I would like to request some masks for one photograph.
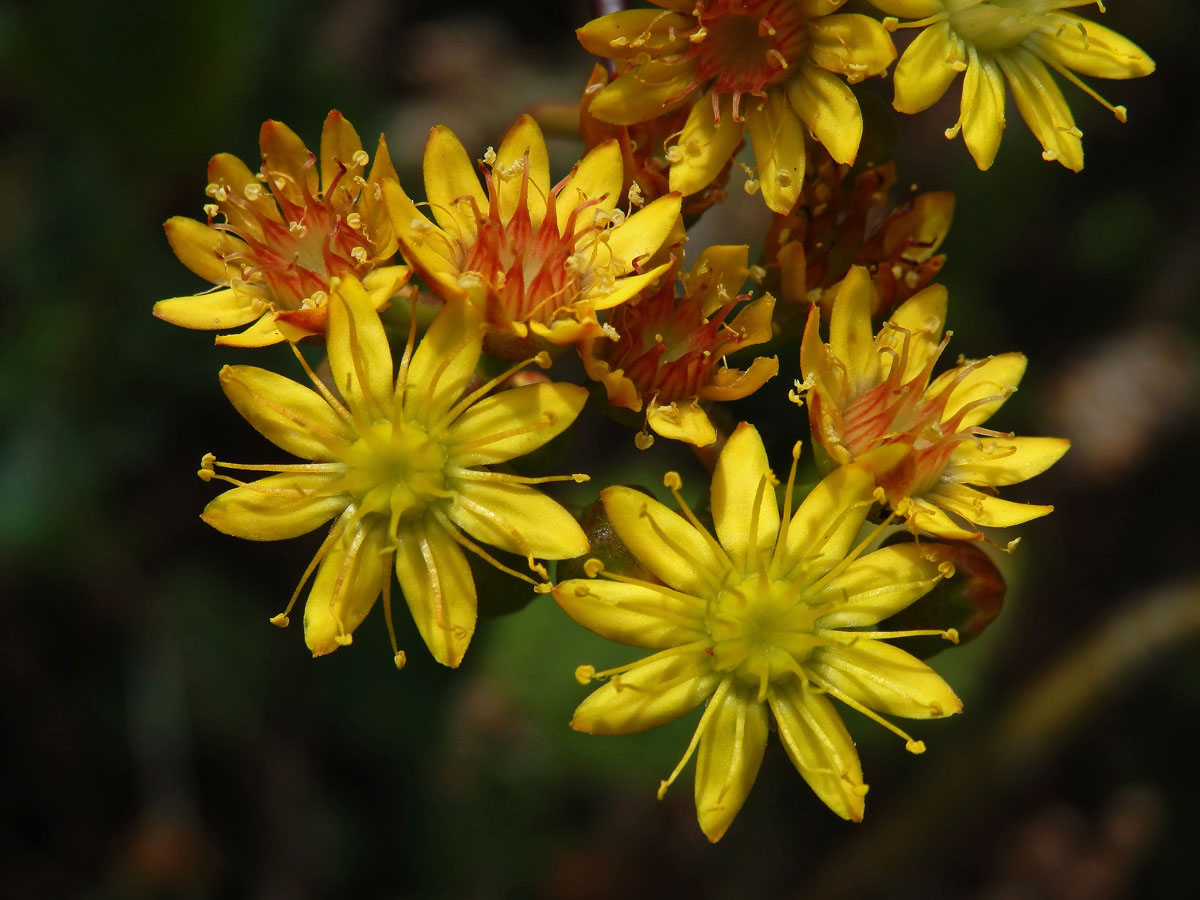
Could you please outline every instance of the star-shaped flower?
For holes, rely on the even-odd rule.
[[[657,652],[633,663],[600,673],[585,665],[576,675],[581,681],[607,680],[576,709],[571,727],[595,734],[630,734],[670,722],[703,704],[705,708],[684,758],[660,789],[660,797],[693,754],[697,755],[695,798],[700,827],[713,842],[725,833],[748,795],[764,755],[772,717],[788,757],[820,798],[838,815],[855,821],[863,817],[865,786],[857,752],[831,698],[869,716],[904,737],[909,751],[920,753],[925,748],[879,714],[931,719],[961,711],[959,698],[929,666],[884,640],[915,635],[957,636],[943,631],[879,632],[869,627],[910,605],[952,571],[941,549],[913,543],[864,552],[869,540],[855,543],[876,489],[870,471],[860,466],[843,466],[819,483],[793,513],[791,509],[795,464],[789,476],[781,515],[763,443],[752,426],[741,424],[718,457],[712,485],[713,536],[678,497],[679,477],[672,472],[665,478],[683,509],[682,515],[637,490],[615,486],[602,492],[603,506],[617,534],[659,584],[619,575],[563,582],[554,590],[555,599],[573,619],[606,638]]]

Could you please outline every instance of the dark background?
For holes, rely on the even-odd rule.
[[[215,490],[192,474],[203,452],[252,461],[272,452],[229,407],[215,381],[219,365],[248,357],[152,318],[152,302],[203,287],[171,255],[160,226],[171,214],[201,215],[207,157],[225,149],[253,161],[261,120],[284,119],[315,147],[325,112],[340,107],[368,143],[384,129],[403,178],[414,184],[427,128],[445,121],[478,153],[531,104],[575,97],[592,65],[570,33],[590,16],[585,3],[295,3],[242,2],[0,5],[0,436],[0,717],[0,871],[10,897],[389,897],[844,896],[1023,898],[1179,897],[1197,889],[1194,860],[1200,612],[1196,474],[1200,251],[1195,4],[1162,0],[1112,2],[1104,22],[1138,41],[1160,64],[1151,79],[1094,85],[1131,111],[1126,126],[1068,86],[1088,156],[1082,175],[1045,162],[1015,112],[993,171],[977,173],[961,143],[942,139],[957,100],[899,124],[901,180],[959,196],[942,279],[951,291],[952,353],[1026,352],[1031,372],[996,424],[1023,433],[1068,435],[1076,446],[1057,468],[1007,496],[1058,505],[1056,514],[1021,528],[1023,546],[1003,563],[1012,588],[1002,620],[978,642],[934,659],[967,704],[964,716],[913,726],[930,750],[918,759],[875,725],[851,721],[872,787],[864,824],[845,824],[823,808],[773,745],[750,799],[724,841],[709,847],[695,824],[688,773],[661,804],[653,792],[685,746],[693,721],[615,740],[574,734],[564,726],[584,692],[570,676],[575,664],[632,658],[571,626],[547,598],[481,626],[461,670],[444,670],[425,655],[411,623],[399,622],[410,665],[396,674],[379,614],[364,623],[352,648],[313,662],[298,631],[269,627],[319,539],[257,545],[222,537],[196,517]],[[551,145],[555,175],[563,174],[579,150],[564,140]],[[277,349],[264,363],[292,374],[290,356]],[[659,447],[640,464],[661,474],[666,453]]]

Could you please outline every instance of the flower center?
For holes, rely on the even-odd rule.
[[[711,81],[715,93],[733,95],[734,117],[738,116],[740,98],[744,93],[763,97],[765,88],[778,83],[790,75],[789,69],[806,51],[808,42],[807,21],[798,4],[792,0],[715,0],[696,13],[705,36],[696,41],[690,53],[696,61],[697,72],[696,81],[702,83]]]
[[[827,643],[814,634],[815,622],[827,610],[808,606],[799,594],[796,585],[790,582],[773,581],[760,574],[755,574],[720,591],[709,612],[707,623],[713,641],[712,664],[717,671],[731,672],[748,685],[763,689],[765,685],[788,677],[803,676],[801,666],[815,648]]]
[[[363,190],[351,190],[344,170],[324,190],[313,197],[307,186],[264,168],[262,182],[249,182],[240,193],[227,184],[209,184],[207,193],[217,202],[207,207],[212,226],[232,234],[246,243],[248,248],[225,255],[226,262],[239,269],[245,282],[265,284],[280,310],[295,310],[318,302],[329,290],[330,278],[349,274],[362,275],[369,267],[369,240],[359,208]],[[225,223],[212,223],[211,217],[219,211],[225,215]],[[266,195],[267,189],[274,196],[274,204]],[[356,169],[361,169],[362,160],[355,160]],[[359,189],[367,184],[359,177]]]
[[[563,183],[551,190],[542,220],[535,225],[529,208],[530,192],[538,190],[529,177],[527,160],[519,160],[510,170],[484,169],[489,196],[488,210],[474,209],[477,235],[473,244],[463,249],[461,284],[470,291],[473,282],[487,285],[489,323],[501,331],[508,330],[512,323],[549,322],[578,300],[590,281],[604,276],[584,248],[584,237],[603,228],[606,222],[592,221],[599,198],[585,200],[572,210],[561,228],[557,218],[556,202]],[[504,222],[500,209],[501,183],[519,177],[520,194],[511,216]]]
[[[959,37],[984,52],[992,52],[1006,49],[1020,42],[1038,27],[1037,17],[1021,9],[992,4],[986,0],[945,0],[945,6],[949,14],[951,27]]]
[[[387,514],[394,522],[418,517],[433,503],[449,495],[446,489],[444,469],[447,462],[446,450],[415,423],[380,422],[371,425],[342,456],[347,469],[340,486],[354,497],[363,513]]]

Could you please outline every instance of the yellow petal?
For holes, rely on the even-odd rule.
[[[799,506],[788,525],[780,571],[776,577],[797,579],[807,584],[813,582],[831,569],[847,555],[870,508],[875,484],[874,477],[867,468],[856,465],[845,465],[837,468],[816,485]]]
[[[878,20],[859,14],[838,14],[824,16],[808,23],[809,44],[808,53],[810,59],[824,69],[841,74],[851,83],[857,83],[865,78],[882,74],[896,57],[896,50],[887,31]]]
[[[621,189],[623,182],[623,166],[619,144],[614,140],[606,141],[591,149],[569,176],[556,198],[556,219],[561,233],[572,211],[591,200],[601,200],[590,208],[612,210],[621,200]],[[583,210],[576,222],[576,231],[591,225],[589,210]]]
[[[275,445],[302,459],[318,461],[332,461],[338,459],[336,451],[345,448],[352,439],[353,431],[318,393],[283,376],[258,367],[239,365],[224,367],[219,374],[221,386],[235,409],[257,430]]]
[[[669,193],[655,200],[607,232],[607,246],[612,256],[613,264],[619,268],[622,274],[633,271],[636,264],[644,263],[660,249],[672,230],[678,218],[682,199],[678,193]]]
[[[258,319],[264,307],[250,290],[229,288],[206,294],[168,299],[156,302],[153,309],[154,316],[177,326],[194,329],[222,329],[240,326]]]
[[[1070,442],[1060,438],[1034,437],[1014,437],[999,439],[982,439],[980,447],[971,442],[965,442],[955,449],[942,476],[944,480],[991,486],[1003,486],[1022,482],[1043,472],[1059,460],[1070,447]]]
[[[525,484],[451,477],[450,484],[456,495],[446,511],[451,520],[475,540],[524,556],[534,556],[546,559],[567,559],[582,555],[589,550],[589,543],[581,527],[565,508],[544,494]]]
[[[608,309],[626,302],[639,294],[672,268],[674,262],[667,262],[639,275],[629,275],[617,278],[613,288],[602,290],[593,285],[591,292],[584,298],[594,311]],[[551,338],[552,342],[562,344],[575,342],[578,338],[569,337],[561,339]],[[552,323],[553,327],[569,324],[569,320],[560,319]],[[529,324],[536,333],[543,334],[536,321]]]
[[[339,188],[349,189],[354,175],[362,176],[362,165],[355,160],[355,155],[363,149],[361,139],[353,127],[338,110],[332,110],[328,115],[323,125],[320,146],[321,183],[323,191],[327,193],[336,180]]]
[[[907,523],[909,527],[922,533],[949,540],[981,540],[983,536],[979,530],[973,527],[965,527],[928,500],[919,498],[911,498],[913,505],[907,516]]]
[[[223,533],[246,539],[263,541],[288,539],[308,533],[343,512],[350,500],[348,495],[329,490],[341,475],[334,473],[283,473],[264,478],[245,486],[226,491],[209,502],[201,516],[205,522]]]
[[[1047,515],[1055,508],[1051,505],[1037,505],[1009,501],[976,490],[961,484],[942,483],[933,491],[925,495],[925,499],[977,525],[987,527],[1007,527],[1020,524]]]
[[[423,215],[397,182],[389,180],[383,184],[384,195],[391,222],[406,259],[426,280],[435,280],[440,276],[449,275],[452,284],[456,283],[459,272],[454,248],[459,246],[456,242],[452,244],[450,238]]]
[[[581,45],[592,54],[608,58],[633,58],[643,53],[649,53],[654,56],[665,56],[684,52],[690,47],[686,35],[695,21],[689,16],[663,12],[657,9],[626,9],[596,18],[575,32]]]
[[[455,420],[445,432],[442,441],[454,466],[488,465],[507,461],[533,451],[563,432],[576,418],[586,402],[588,395],[586,388],[564,383],[539,383],[507,390],[480,400]]]
[[[773,688],[767,698],[776,721],[780,740],[793,764],[816,794],[832,811],[844,819],[861,821],[864,810],[864,797],[866,792],[859,758],[852,739],[835,707],[829,700],[812,690],[805,690],[798,680],[786,680]]]
[[[336,388],[352,410],[361,410],[376,421],[386,417],[392,406],[393,373],[391,352],[383,326],[371,300],[356,278],[347,276],[334,281],[328,304],[327,342],[329,363]]]
[[[370,611],[390,576],[386,529],[377,523],[360,522],[347,528],[321,562],[304,610],[304,629],[306,643],[314,656],[327,655],[347,643],[350,636]]]
[[[767,560],[772,552],[778,535],[780,519],[774,488],[776,480],[770,470],[764,445],[756,429],[744,422],[738,425],[718,457],[712,481],[711,500],[714,523],[720,542],[736,566],[743,572],[755,571],[755,553]]]
[[[641,732],[672,721],[689,712],[711,695],[721,678],[711,670],[706,653],[700,648],[683,648],[655,655],[624,672],[610,677],[608,681],[585,699],[576,710],[570,723],[573,729],[589,733],[614,735]]]
[[[396,573],[414,621],[432,655],[443,665],[456,667],[461,663],[474,631],[477,614],[477,595],[469,564],[460,548],[439,524],[422,519],[401,528],[396,556]]]
[[[681,441],[697,446],[708,446],[716,441],[716,433],[714,427],[707,414],[694,399],[690,401],[676,401],[666,404],[661,404],[655,399],[647,405],[647,424],[656,433],[668,439]]]
[[[978,54],[973,46],[968,45],[968,65],[963,82],[960,111],[960,121],[964,142],[980,170],[987,170],[992,165],[1000,144],[1005,124],[1005,99],[1003,74],[992,57]]]
[[[868,708],[885,714],[913,718],[936,718],[961,712],[962,704],[948,684],[930,667],[905,651],[881,641],[856,637],[851,631],[843,635],[846,642],[828,647],[817,648],[805,666],[840,691]],[[826,632],[826,637],[836,633]]]
[[[224,186],[230,198],[225,200],[216,200],[221,212],[230,224],[242,234],[261,240],[264,236],[260,218],[267,221],[283,223],[282,217],[274,197],[262,184],[240,158],[228,153],[222,153],[211,157],[208,167],[209,182]],[[250,185],[255,185],[248,192],[246,188]]]
[[[855,161],[862,135],[863,123],[858,102],[850,88],[837,76],[818,68],[806,66],[787,83],[788,100],[795,111],[837,163],[851,164]]]
[[[1076,126],[1070,108],[1048,69],[1036,56],[1018,45],[996,56],[1012,91],[1016,105],[1027,125],[1044,148],[1043,158],[1057,161],[1073,172],[1083,168],[1083,153],[1079,130]]]
[[[653,60],[636,66],[620,75],[598,93],[589,107],[589,112],[600,121],[620,125],[631,125],[654,118],[674,109],[690,99],[696,72],[694,64],[668,60]]]
[[[744,123],[735,120],[732,113],[731,98],[726,94],[719,98],[720,122],[714,120],[714,107],[711,92],[694,102],[674,149],[679,154],[678,161],[670,163],[669,188],[686,196],[699,192],[711,184],[731,158],[743,136]]]
[[[785,90],[771,90],[761,105],[750,104],[745,114],[747,131],[753,150],[764,200],[771,210],[780,214],[788,213],[800,195],[805,169],[805,150],[803,128],[800,120],[789,103]]]
[[[710,713],[712,717],[700,740],[697,756],[695,799],[699,824],[710,841],[716,842],[723,836],[744,803],[755,781],[765,752],[768,730],[766,705],[755,700],[746,688],[738,686],[711,700],[721,705]]]
[[[535,120],[530,115],[521,115],[505,135],[497,152],[497,160],[493,177],[498,177],[500,194],[499,198],[502,221],[508,222],[518,205],[524,179],[518,173],[506,178],[501,173],[517,164],[527,165],[529,178],[525,200],[533,227],[537,229],[545,215],[546,199],[550,193],[549,158],[543,135]]]
[[[405,415],[431,426],[438,422],[462,396],[478,364],[482,351],[482,341],[477,314],[464,303],[449,302],[439,311],[414,353],[408,370],[403,399]]]
[[[916,542],[884,547],[854,561],[840,574],[825,585],[820,594],[809,601],[815,606],[829,601],[836,604],[831,612],[821,617],[816,623],[818,628],[828,629],[870,626],[904,609],[931,589],[941,577],[938,568],[942,558]]]
[[[302,140],[284,123],[269,119],[261,128],[259,141],[263,157],[262,170],[276,190],[294,204],[304,206],[319,193],[318,173],[314,158]]]
[[[1145,76],[1155,71],[1155,64],[1141,48],[1118,33],[1095,22],[1061,10],[1056,10],[1055,17],[1068,23],[1050,33],[1034,32],[1025,39],[1025,43],[1041,56],[1084,75],[1112,79],[1126,79]]]
[[[215,344],[223,346],[253,348],[268,346],[282,342],[286,339],[283,333],[278,329],[275,314],[271,312],[266,312],[246,329],[240,333],[220,335],[215,338]]]
[[[226,263],[225,259],[229,254],[244,252],[248,249],[246,244],[238,238],[200,222],[183,216],[174,216],[163,225],[172,250],[180,261],[195,274],[214,284],[227,284],[234,279],[240,280],[241,271],[238,266]]]
[[[700,532],[681,516],[647,495],[627,487],[613,486],[600,492],[604,508],[618,535],[643,566],[666,584],[684,593],[703,597],[714,596],[722,584],[727,569],[721,558]]]
[[[748,245],[720,245],[707,247],[698,257],[686,279],[687,295],[701,300],[704,315],[709,316],[739,294],[748,277]]]
[[[708,634],[705,618],[707,605],[698,598],[648,584],[630,584],[597,578],[566,581],[555,587],[554,596],[560,607],[578,624],[609,640],[647,649],[666,649],[704,640]]]
[[[483,214],[487,214],[488,202],[483,192],[473,164],[460,141],[448,127],[440,125],[432,128],[425,147],[423,166],[425,189],[433,216],[442,229],[454,238],[466,244],[474,242],[476,234],[475,216],[470,203]],[[413,218],[397,219],[393,213],[397,228],[403,233],[407,233],[407,224]],[[389,205],[397,204],[400,198],[389,200]]]
[[[853,396],[858,396],[880,383],[880,362],[876,350],[870,317],[873,287],[867,268],[853,265],[838,287],[833,303],[829,345],[833,353],[846,368]]]
[[[901,381],[908,382],[924,369],[938,351],[944,327],[949,294],[942,285],[931,285],[906,300],[890,317],[888,322],[895,327],[885,327],[880,330],[878,341],[879,347],[890,347],[898,355],[879,354],[883,378],[888,375],[895,359],[903,356],[903,350],[907,344],[907,362]]]
[[[981,424],[994,414],[1017,387],[1025,371],[1027,361],[1023,354],[1011,352],[992,357],[965,376],[954,389],[943,415],[943,420],[951,419],[968,404],[979,404],[963,416],[961,427],[970,427]],[[933,381],[926,393],[930,396],[937,395],[943,386],[954,379],[956,370],[950,370]]]
[[[966,65],[967,57],[963,42],[952,30],[947,20],[926,27],[912,42],[901,57],[894,71],[894,108],[903,113],[917,113],[931,106],[941,98]]]

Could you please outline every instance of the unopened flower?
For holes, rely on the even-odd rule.
[[[894,162],[851,174],[851,167],[834,162],[819,145],[810,145],[808,175],[800,201],[789,214],[774,216],[766,241],[764,266],[778,270],[778,292],[781,303],[795,308],[797,304],[819,303],[828,318],[830,291],[846,274],[852,264],[868,267],[875,289],[872,316],[882,316],[930,283],[940,270],[946,257],[936,254],[950,227],[955,203],[953,194],[944,190],[917,194],[901,204],[894,203],[889,194],[898,179]]]
[[[1078,172],[1083,166],[1082,135],[1051,70],[1108,108],[1123,123],[1127,115],[1124,106],[1112,106],[1078,76],[1118,79],[1141,77],[1154,72],[1154,62],[1135,44],[1112,30],[1064,10],[1090,4],[1089,0],[870,0],[881,11],[913,20],[892,27],[923,29],[906,50],[895,68],[895,108],[904,113],[918,113],[937,102],[960,74],[964,74],[959,121],[945,133],[951,139],[961,131],[969,151],[981,170],[991,167],[1005,127],[1005,86],[1006,81],[1022,117],[1043,148],[1043,157]]]
[[[813,438],[831,466],[860,463],[870,466],[890,508],[906,518],[910,529],[949,539],[981,539],[980,527],[1007,527],[1048,514],[1054,507],[1013,502],[995,496],[994,489],[1026,480],[1048,469],[1067,451],[1070,442],[1059,438],[1019,437],[981,427],[1016,390],[1027,364],[1023,354],[1008,353],[959,364],[934,378],[932,371],[950,336],[942,337],[948,296],[941,285],[930,286],[903,303],[874,335],[870,318],[872,284],[865,269],[854,266],[838,288],[832,307],[829,344],[821,342],[819,310],[812,309],[801,345],[801,363]]]
[[[662,9],[630,9],[598,18],[576,32],[584,48],[595,54],[617,59],[620,75],[591,102],[592,115],[615,124],[634,124],[688,105],[689,113],[678,140],[669,151],[671,188],[689,196],[708,187],[727,163],[746,132],[749,136],[757,167],[756,187],[761,188],[766,204],[775,212],[786,213],[798,198],[804,176],[804,133],[807,128],[839,162],[853,163],[864,127],[858,103],[843,78],[852,83],[883,73],[895,57],[895,50],[882,24],[865,15],[835,13],[846,0],[654,0]]]
[[[579,350],[589,377],[604,384],[610,404],[640,412],[645,405],[647,425],[657,434],[701,446],[717,440],[714,428],[699,400],[727,401],[750,395],[778,371],[778,358],[757,357],[745,371],[728,366],[725,355],[771,340],[774,299],[768,293],[754,300],[739,292],[748,275],[747,246],[719,246],[705,249],[689,273],[681,278],[682,296],[677,296],[674,278],[666,279],[656,292],[635,304],[625,304],[609,312],[606,333],[584,340]],[[745,303],[732,321],[727,321],[735,306]]]
[[[546,571],[533,557],[561,560],[587,552],[587,539],[568,511],[530,485],[572,477],[520,477],[487,468],[535,450],[570,426],[585,403],[586,389],[566,384],[541,383],[488,394],[504,376],[467,391],[482,351],[479,325],[462,305],[447,306],[436,318],[414,352],[411,335],[396,375],[383,326],[369,296],[355,278],[335,279],[329,304],[328,351],[335,393],[306,368],[315,390],[258,367],[228,365],[221,373],[222,386],[237,410],[267,439],[306,462],[274,465],[235,465],[206,456],[200,476],[220,478],[237,485],[208,503],[202,518],[221,532],[258,541],[292,538],[335,521],[291,599],[293,604],[315,570],[304,614],[305,639],[314,655],[326,654],[346,644],[382,592],[390,632],[390,570],[393,566],[414,620],[433,656],[444,665],[457,666],[469,644],[476,622],[476,590],[464,549],[521,578],[487,554],[481,543],[525,556],[532,571],[545,579]],[[218,473],[217,469],[277,473],[248,484]],[[285,626],[291,605],[271,621]]]
[[[259,132],[263,166],[256,175],[236,156],[218,153],[208,164],[208,224],[178,215],[164,225],[173,251],[188,268],[218,287],[205,294],[158,301],[153,313],[172,324],[198,329],[222,330],[250,325],[244,332],[218,336],[219,344],[253,347],[325,332],[326,304],[332,278],[352,275],[362,280],[376,307],[384,305],[408,280],[409,268],[391,264],[397,245],[383,199],[381,183],[396,176],[382,135],[369,175],[365,174],[369,159],[354,128],[335,110],[324,121],[319,160],[285,124],[268,120]]]
[[[487,192],[482,189],[465,149],[451,131],[443,126],[432,129],[424,154],[425,191],[434,222],[426,217],[397,183],[384,187],[403,253],[436,293],[451,302],[466,302],[479,310],[489,334],[488,350],[506,358],[523,358],[544,344],[569,344],[600,328],[595,311],[614,307],[637,295],[666,271],[670,261],[649,265],[677,227],[681,197],[670,193],[628,216],[623,211],[621,151],[614,140],[594,147],[561,183],[551,188],[548,155],[542,134],[534,119],[523,115],[505,136],[498,151],[489,151],[482,167]]]
[[[568,580],[554,588],[555,599],[574,620],[608,639],[658,652],[639,661],[598,673],[588,665],[577,670],[578,680],[606,679],[575,711],[572,728],[596,734],[631,734],[665,724],[704,704],[704,711],[682,761],[660,787],[660,798],[691,757],[696,754],[695,799],[700,827],[712,842],[721,838],[745,801],[762,762],[772,718],[788,757],[821,800],[843,819],[862,819],[866,789],[856,748],[833,702],[840,701],[902,736],[910,752],[921,753],[925,747],[879,714],[929,719],[960,712],[960,699],[929,666],[884,640],[937,633],[954,641],[953,631],[928,630],[883,633],[870,627],[910,605],[953,571],[937,547],[912,543],[863,553],[870,540],[856,542],[876,487],[870,472],[861,466],[843,466],[819,483],[793,513],[796,446],[781,515],[763,444],[753,426],[741,424],[718,457],[712,485],[713,536],[679,497],[680,476],[670,472],[665,480],[683,511],[682,515],[638,491],[616,486],[601,492],[605,509],[619,536],[657,583],[607,572],[601,578]]]

